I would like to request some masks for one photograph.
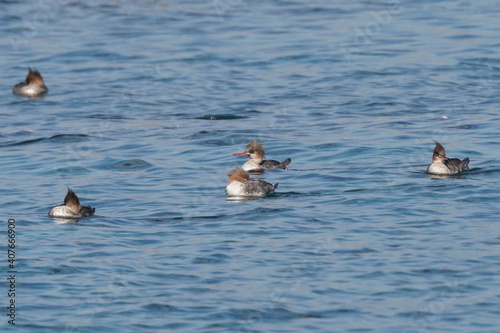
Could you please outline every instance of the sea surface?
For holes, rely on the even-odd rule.
[[[426,332],[500,332],[500,8],[497,1],[389,1],[313,0],[103,1],[37,0],[0,2],[0,120],[0,332],[70,333],[103,332],[343,332],[421,333]],[[289,170],[270,170],[257,177],[279,185],[274,195],[255,200],[228,200],[224,192],[228,171],[248,160],[237,156],[254,137],[264,144],[268,159],[293,159]],[[434,150],[434,139],[444,144],[449,157],[470,158],[470,170],[461,175],[437,178],[424,173]],[[74,222],[49,218],[48,209],[62,203],[68,187],[73,188],[83,205],[95,206],[97,215]],[[50,91],[42,99],[12,95],[12,85],[24,80],[28,67],[40,70]],[[11,268],[8,261],[8,219],[15,219],[15,260]],[[9,316],[11,299],[15,301],[15,327]],[[15,295],[8,296],[13,273]]]

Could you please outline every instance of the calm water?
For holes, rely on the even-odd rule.
[[[401,2],[272,0],[142,1],[135,6],[122,1],[45,1],[1,2],[0,78],[0,129],[1,243],[1,331],[36,332],[500,332],[500,237],[498,219],[500,212],[500,113],[499,7],[495,1],[405,1]],[[262,177],[279,186],[275,195],[263,199],[240,202],[228,201],[224,192],[227,171],[247,161],[234,155],[256,136],[265,144],[269,159],[293,158],[289,171],[267,171]],[[433,139],[442,142],[450,157],[471,158],[471,170],[464,175],[434,180],[424,172],[434,149]],[[97,215],[72,224],[48,218],[48,210],[63,200],[68,185],[74,189],[83,204],[95,206]],[[16,328],[7,323],[7,219],[16,219]],[[24,79],[29,65],[41,71],[50,93],[39,100],[11,95],[11,86]]]

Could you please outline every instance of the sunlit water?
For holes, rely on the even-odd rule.
[[[134,5],[123,2],[44,1],[2,2],[0,56],[3,72],[0,85],[0,170],[2,234],[1,241],[1,330],[31,332],[500,332],[499,225],[500,142],[499,137],[500,27],[496,1],[419,1],[392,3],[349,1],[141,1]],[[256,136],[264,143],[269,159],[293,158],[289,171],[268,171],[260,177],[279,186],[275,194],[259,200],[228,201],[224,192],[227,171],[247,161],[236,155]],[[463,175],[436,180],[425,174],[434,146],[433,140],[441,141],[450,157],[470,157],[471,170]],[[16,327],[7,324],[7,219],[16,219],[17,264]],[[96,216],[71,223],[48,218],[49,208],[62,202],[69,185],[84,204],[96,207]],[[33,99],[11,95],[11,87],[24,79],[28,65],[41,71],[50,92],[43,98]]]

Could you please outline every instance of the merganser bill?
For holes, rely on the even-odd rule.
[[[68,191],[64,200],[64,204],[55,206],[49,211],[48,215],[52,217],[61,218],[72,218],[72,219],[91,216],[95,214],[95,208],[88,206],[81,206],[78,198],[74,192],[68,187]]]
[[[13,87],[13,93],[17,95],[23,95],[31,97],[39,96],[45,94],[48,90],[44,83],[44,81],[41,75],[38,71],[29,69],[29,71],[26,78],[25,82],[21,82],[17,84]]]
[[[462,160],[455,158],[447,158],[445,149],[438,141],[434,141],[436,145],[433,153],[432,162],[427,169],[427,173],[441,175],[447,175],[459,173],[464,171],[468,169],[468,165],[470,161],[468,157]]]
[[[264,160],[265,152],[263,146],[256,138],[247,145],[243,153],[236,153],[232,155],[239,156],[246,156],[251,159],[241,167],[246,171],[260,171],[264,169],[282,169],[286,170],[291,162],[291,159],[289,158],[281,162],[273,160]]]
[[[237,196],[235,197],[244,196],[259,197],[268,195],[273,193],[278,186],[278,184],[273,185],[269,183],[262,180],[256,179],[251,179],[249,173],[242,168],[237,168],[230,171],[228,180],[228,184],[225,189],[227,196]]]

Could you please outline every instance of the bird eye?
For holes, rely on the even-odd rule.
[[[249,153],[252,154],[255,152],[252,148],[250,151],[249,149]]]

